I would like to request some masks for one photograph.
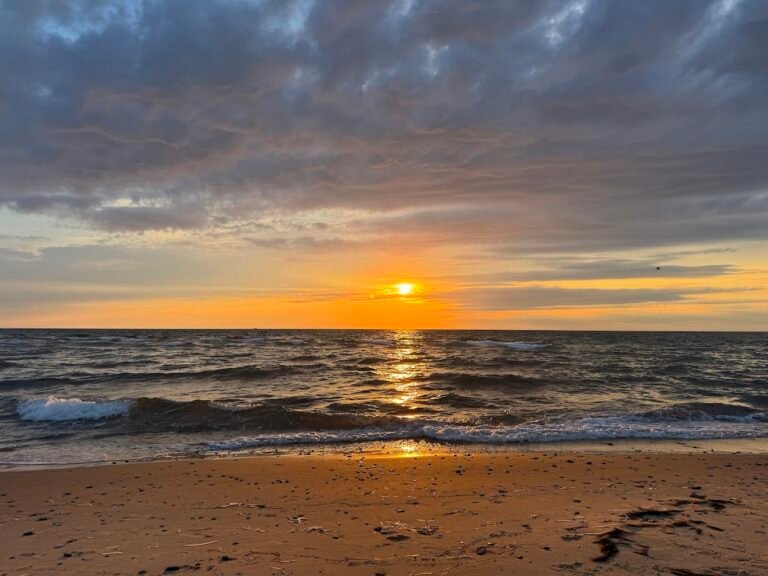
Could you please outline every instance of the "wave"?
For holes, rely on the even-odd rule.
[[[435,404],[447,406],[454,408],[490,408],[491,406],[488,402],[478,399],[451,392],[441,394],[431,399],[430,402]]]
[[[118,420],[125,425],[123,432],[193,432],[227,430],[246,430],[263,431],[347,429],[365,426],[387,425],[393,422],[393,417],[361,414],[294,410],[283,405],[300,404],[304,402],[277,400],[256,405],[241,406],[224,404],[206,400],[178,401],[160,398],[147,398],[111,400],[86,400],[50,396],[46,399],[21,400],[17,402],[16,411],[20,418],[27,421],[50,422]]]
[[[0,380],[0,387],[5,388],[18,388],[33,387],[54,386],[73,385],[78,384],[78,381],[70,378],[48,377],[41,377],[43,378],[17,379],[8,379]]]
[[[335,402],[328,405],[327,409],[335,413],[353,413],[358,414],[362,413],[394,415],[409,415],[415,412],[434,412],[434,410],[424,406],[412,406],[401,404],[378,401],[371,401],[369,402]]]
[[[379,364],[387,360],[384,358],[372,356],[368,356],[366,357],[362,357],[355,360],[354,361],[355,364],[363,366],[364,365],[374,365]]]
[[[438,372],[432,373],[425,377],[425,380],[432,382],[437,382],[457,387],[476,388],[488,387],[497,388],[524,387],[536,386],[542,384],[542,381],[530,378],[526,378],[516,374],[481,374],[457,372]]]
[[[754,424],[768,421],[768,414],[762,413],[741,420],[724,422],[712,421],[690,421],[685,424],[655,421],[632,416],[628,417],[585,418],[557,423],[520,424],[511,426],[487,425],[470,426],[440,423],[415,424],[386,428],[366,428],[342,430],[287,432],[244,437],[223,441],[207,442],[206,449],[213,451],[233,451],[279,445],[352,443],[413,439],[455,443],[496,444],[510,444],[616,440],[630,439],[692,440],[754,438],[768,437],[768,428]]]
[[[270,344],[274,346],[281,346],[285,347],[294,346],[299,346],[307,344],[306,340],[295,338],[289,338],[285,339],[278,339],[270,340]]]
[[[653,421],[679,421],[702,422],[712,421],[729,422],[768,422],[768,413],[748,406],[737,404],[727,404],[711,402],[700,402],[696,403],[685,403],[657,409],[640,414],[635,418]]]
[[[142,430],[164,431],[169,430],[191,432],[214,430],[248,429],[253,430],[344,429],[374,424],[382,421],[374,418],[351,415],[339,415],[321,412],[294,410],[281,405],[277,402],[250,406],[236,406],[226,405],[206,400],[196,400],[183,402],[157,398],[142,398],[135,401],[128,416],[132,427],[138,427]]]
[[[548,344],[519,341],[507,341],[485,340],[469,340],[465,343],[472,346],[491,347],[502,347],[515,350],[526,351],[530,351],[539,350],[548,347]]]
[[[76,398],[67,399],[50,396],[46,399],[24,400],[17,403],[17,412],[23,421],[49,421],[98,420],[117,417],[126,414],[130,409],[132,404],[130,400],[98,401],[83,400]]]
[[[395,346],[396,342],[392,339],[388,338],[367,338],[359,342],[361,345],[372,344],[382,346]]]
[[[116,434],[132,434],[148,432],[170,432],[193,433],[217,431],[244,431],[247,435],[222,442],[211,442],[208,447],[213,450],[235,450],[252,447],[295,444],[381,441],[403,439],[421,439],[448,442],[503,444],[625,439],[668,439],[687,440],[768,437],[768,413],[745,405],[709,403],[680,404],[635,414],[596,416],[545,422],[521,422],[515,414],[484,415],[471,423],[423,418],[415,420],[408,417],[427,410],[412,410],[387,403],[350,404],[331,404],[326,411],[296,410],[283,405],[280,400],[245,406],[230,405],[207,400],[178,401],[160,398],[96,400],[50,396],[45,399],[20,400],[16,404],[16,414],[24,421],[57,423],[79,421],[84,424],[98,421]],[[438,404],[467,407],[475,404],[474,399],[450,393],[434,399]]]
[[[190,348],[194,347],[197,343],[187,341],[183,341],[179,340],[180,341],[174,341],[166,342],[162,345],[168,348]]]
[[[375,373],[375,368],[365,365],[346,365],[339,368],[343,369],[345,372],[365,374],[370,374]]]
[[[207,370],[158,372],[148,373],[119,373],[109,377],[109,380],[131,380],[177,378],[192,379],[214,379],[229,380],[262,379],[293,374],[297,371],[297,367],[285,366],[266,367],[250,365],[227,367]],[[302,370],[313,366],[301,366]]]
[[[501,355],[491,359],[483,358],[469,358],[465,356],[446,357],[437,359],[433,363],[435,367],[450,369],[456,368],[465,369],[507,369],[511,367],[539,367],[545,364],[544,360],[530,356],[523,357],[517,356]],[[546,364],[552,366],[553,362],[547,360]]]
[[[315,354],[300,354],[288,358],[288,361],[295,362],[319,362],[327,359],[329,357]]]
[[[161,382],[179,380],[195,380],[246,381],[263,380],[296,374],[301,371],[325,369],[327,365],[323,363],[315,363],[290,366],[284,365],[268,367],[249,365],[219,368],[206,370],[182,370],[180,365],[166,365],[167,370],[147,372],[118,372],[106,374],[72,373],[67,378],[51,377],[5,380],[0,380],[0,386],[9,387],[44,386],[94,384],[106,384],[120,382]]]

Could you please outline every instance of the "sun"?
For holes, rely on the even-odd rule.
[[[376,286],[375,291],[371,294],[371,298],[391,298],[404,303],[422,303],[421,295],[424,293],[424,286],[416,282],[395,282],[393,283],[383,283]]]

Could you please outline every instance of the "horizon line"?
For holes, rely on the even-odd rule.
[[[374,332],[379,331],[402,332],[426,331],[439,332],[585,332],[589,333],[596,332],[627,333],[637,332],[642,333],[717,333],[768,334],[768,330],[741,330],[737,329],[729,330],[687,329],[594,329],[520,328],[393,328],[317,327],[310,328],[304,327],[286,327],[282,328],[270,327],[168,327],[150,327],[146,328],[130,327],[0,327],[0,331],[25,330],[110,331],[168,331],[172,330],[183,331],[265,331],[274,330],[287,331],[291,330],[312,331],[367,331]]]

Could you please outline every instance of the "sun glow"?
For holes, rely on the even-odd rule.
[[[414,285],[411,283],[398,283],[395,287],[399,295],[403,296],[407,296],[412,294],[414,290]]]

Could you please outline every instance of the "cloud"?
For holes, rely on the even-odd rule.
[[[118,206],[116,207],[104,207],[90,213],[89,216],[94,223],[107,231],[120,232],[139,232],[147,230],[182,229],[201,228],[204,224],[207,217],[205,209],[200,206],[191,208],[175,206]]]
[[[357,226],[360,235],[420,234],[425,242],[471,242],[528,252],[614,249],[765,239],[768,210],[767,72],[765,65],[767,12],[764,3],[753,1],[612,2],[607,0],[484,2],[434,0],[381,2],[288,0],[237,1],[233,0],[59,0],[0,1],[0,190],[0,204],[18,212],[51,214],[109,231],[203,229],[273,213],[291,216],[319,210],[357,210],[366,215]]]
[[[263,248],[276,249],[288,249],[302,251],[302,252],[319,250],[322,251],[330,249],[335,250],[350,249],[354,249],[360,246],[358,242],[342,238],[331,237],[323,238],[308,236],[300,236],[291,238],[279,237],[248,237],[244,239],[251,245]]]
[[[691,265],[669,264],[663,260],[654,259],[616,260],[580,260],[554,258],[540,260],[540,268],[524,269],[517,271],[506,271],[469,275],[459,275],[449,276],[448,279],[466,282],[485,283],[496,282],[528,282],[621,279],[634,279],[649,278],[658,279],[687,278],[709,278],[736,273],[740,270],[732,265],[721,264],[703,265]]]
[[[692,296],[717,292],[727,292],[732,290],[718,290],[701,288],[688,290],[662,289],[604,289],[551,287],[538,285],[529,285],[520,287],[488,287],[468,289],[461,294],[461,301],[469,308],[484,310],[501,311],[556,308],[564,308],[598,306],[608,307],[654,303],[672,303],[690,300]],[[746,289],[733,290],[742,291]]]
[[[7,261],[28,261],[34,258],[34,255],[26,251],[6,248],[0,248],[0,262]]]

